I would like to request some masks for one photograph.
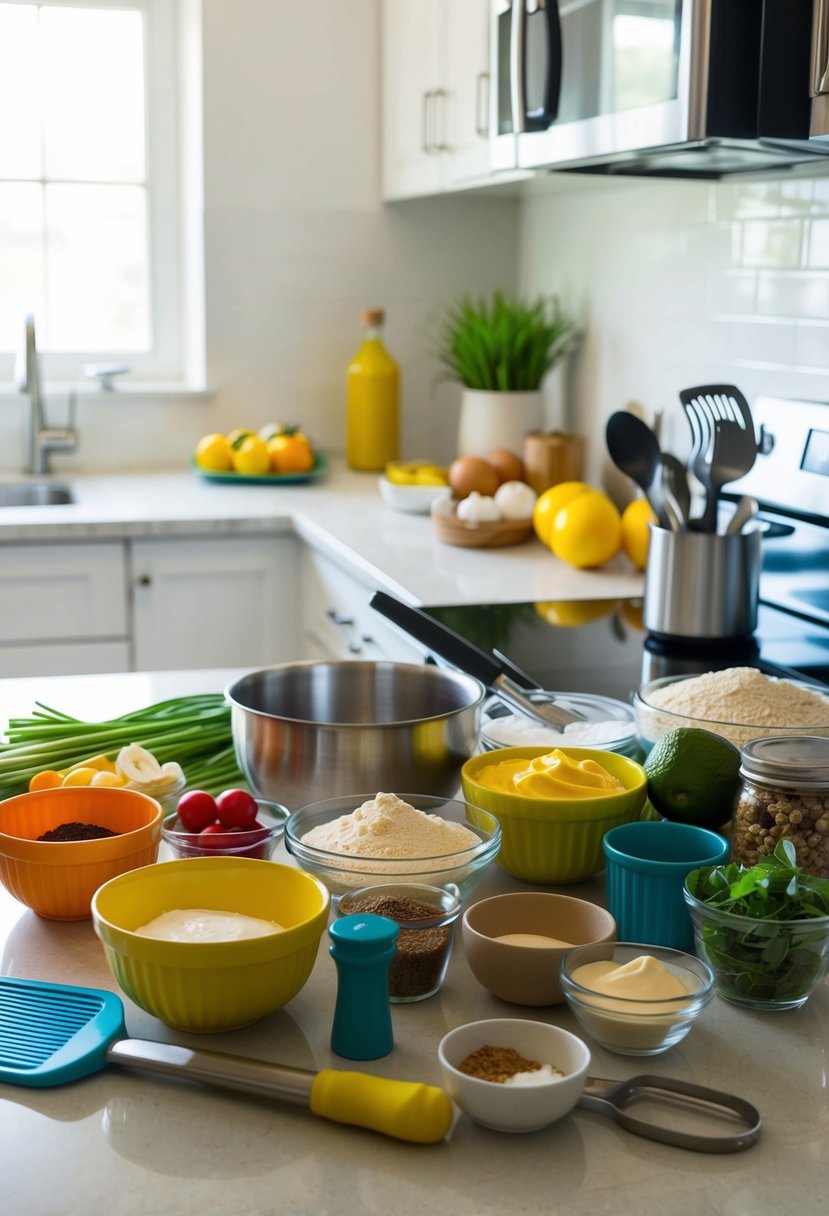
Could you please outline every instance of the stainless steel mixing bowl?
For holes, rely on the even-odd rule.
[[[450,797],[459,790],[461,766],[477,747],[484,687],[475,677],[433,666],[390,662],[308,662],[287,663],[249,673],[228,685],[225,694],[230,703],[233,738],[238,764],[256,794],[294,809],[320,799],[362,791],[408,792]]]

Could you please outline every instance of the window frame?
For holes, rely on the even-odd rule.
[[[145,351],[108,349],[53,353],[42,349],[40,353],[42,378],[54,381],[81,381],[83,364],[98,362],[124,362],[130,367],[129,383],[182,381],[184,371],[182,221],[181,138],[181,32],[175,0],[2,0],[27,7],[59,7],[139,11],[144,26],[145,154],[145,181],[147,216],[149,314],[150,318],[149,349]],[[13,378],[15,352],[0,351],[0,380]],[[19,318],[22,336],[24,318]]]

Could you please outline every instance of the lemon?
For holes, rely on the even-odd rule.
[[[596,489],[577,494],[559,510],[553,518],[549,545],[556,557],[579,569],[593,568],[601,565],[617,553],[621,542],[621,520],[618,510],[608,496]]]
[[[237,428],[228,433],[226,438],[231,447],[235,447],[241,440],[253,434],[253,432],[248,428]]]
[[[219,433],[212,433],[203,437],[197,445],[195,452],[195,461],[198,467],[206,471],[229,471],[232,467],[232,459],[231,446],[227,438]]]
[[[707,827],[718,827],[730,818],[735,797],[739,786],[740,751],[735,745],[721,736],[700,728],[680,727],[667,732],[659,738],[643,764],[648,778],[648,797],[655,810],[666,819]]]
[[[417,468],[415,475],[415,484],[435,487],[448,486],[448,468],[435,465],[424,465]]]
[[[271,458],[268,445],[263,439],[248,433],[233,444],[232,459],[233,467],[236,472],[247,475],[261,475],[269,472],[271,468]]]
[[[560,509],[580,494],[588,491],[592,488],[581,481],[569,481],[560,483],[543,492],[536,501],[533,513],[533,524],[536,535],[545,545],[550,546],[552,526],[553,520]]]
[[[549,624],[558,627],[577,627],[605,617],[615,610],[618,600],[579,600],[577,601],[555,601],[539,602],[535,604],[535,612]]]
[[[62,786],[89,786],[95,776],[97,776],[100,770],[88,767],[82,767],[71,770],[63,779]]]
[[[640,570],[645,570],[650,538],[650,525],[658,522],[655,514],[645,498],[632,500],[622,513],[621,522],[622,529],[621,546],[624,553]]]

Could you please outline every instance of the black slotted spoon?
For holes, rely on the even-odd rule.
[[[693,444],[689,465],[705,490],[705,504],[698,526],[701,531],[716,532],[719,495],[723,486],[742,477],[753,467],[759,449],[750,408],[740,389],[733,385],[709,385],[682,390],[679,395],[691,428]]]

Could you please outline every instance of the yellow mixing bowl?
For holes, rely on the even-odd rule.
[[[593,759],[621,782],[624,788],[586,798],[538,798],[492,789],[480,783],[478,778],[483,768],[504,760],[533,759],[550,753],[550,746],[495,749],[468,759],[461,769],[462,789],[467,801],[490,812],[498,819],[501,827],[501,846],[496,861],[513,876],[528,882],[543,884],[569,884],[584,881],[604,868],[603,837],[610,828],[642,817],[646,802],[647,777],[643,767],[633,760],[616,753],[596,749],[565,747],[559,749],[575,761]]]
[[[291,866],[246,858],[217,857],[181,860],[145,867],[106,882],[95,894],[92,903],[93,926],[103,945],[109,966],[122,989],[139,1006],[172,1027],[191,1032],[219,1032],[246,1026],[288,1003],[301,989],[310,975],[328,918],[330,896],[326,887],[314,877]],[[136,935],[135,930],[166,911],[196,908],[230,912],[274,921],[285,928],[262,937],[230,942],[173,942]]]

